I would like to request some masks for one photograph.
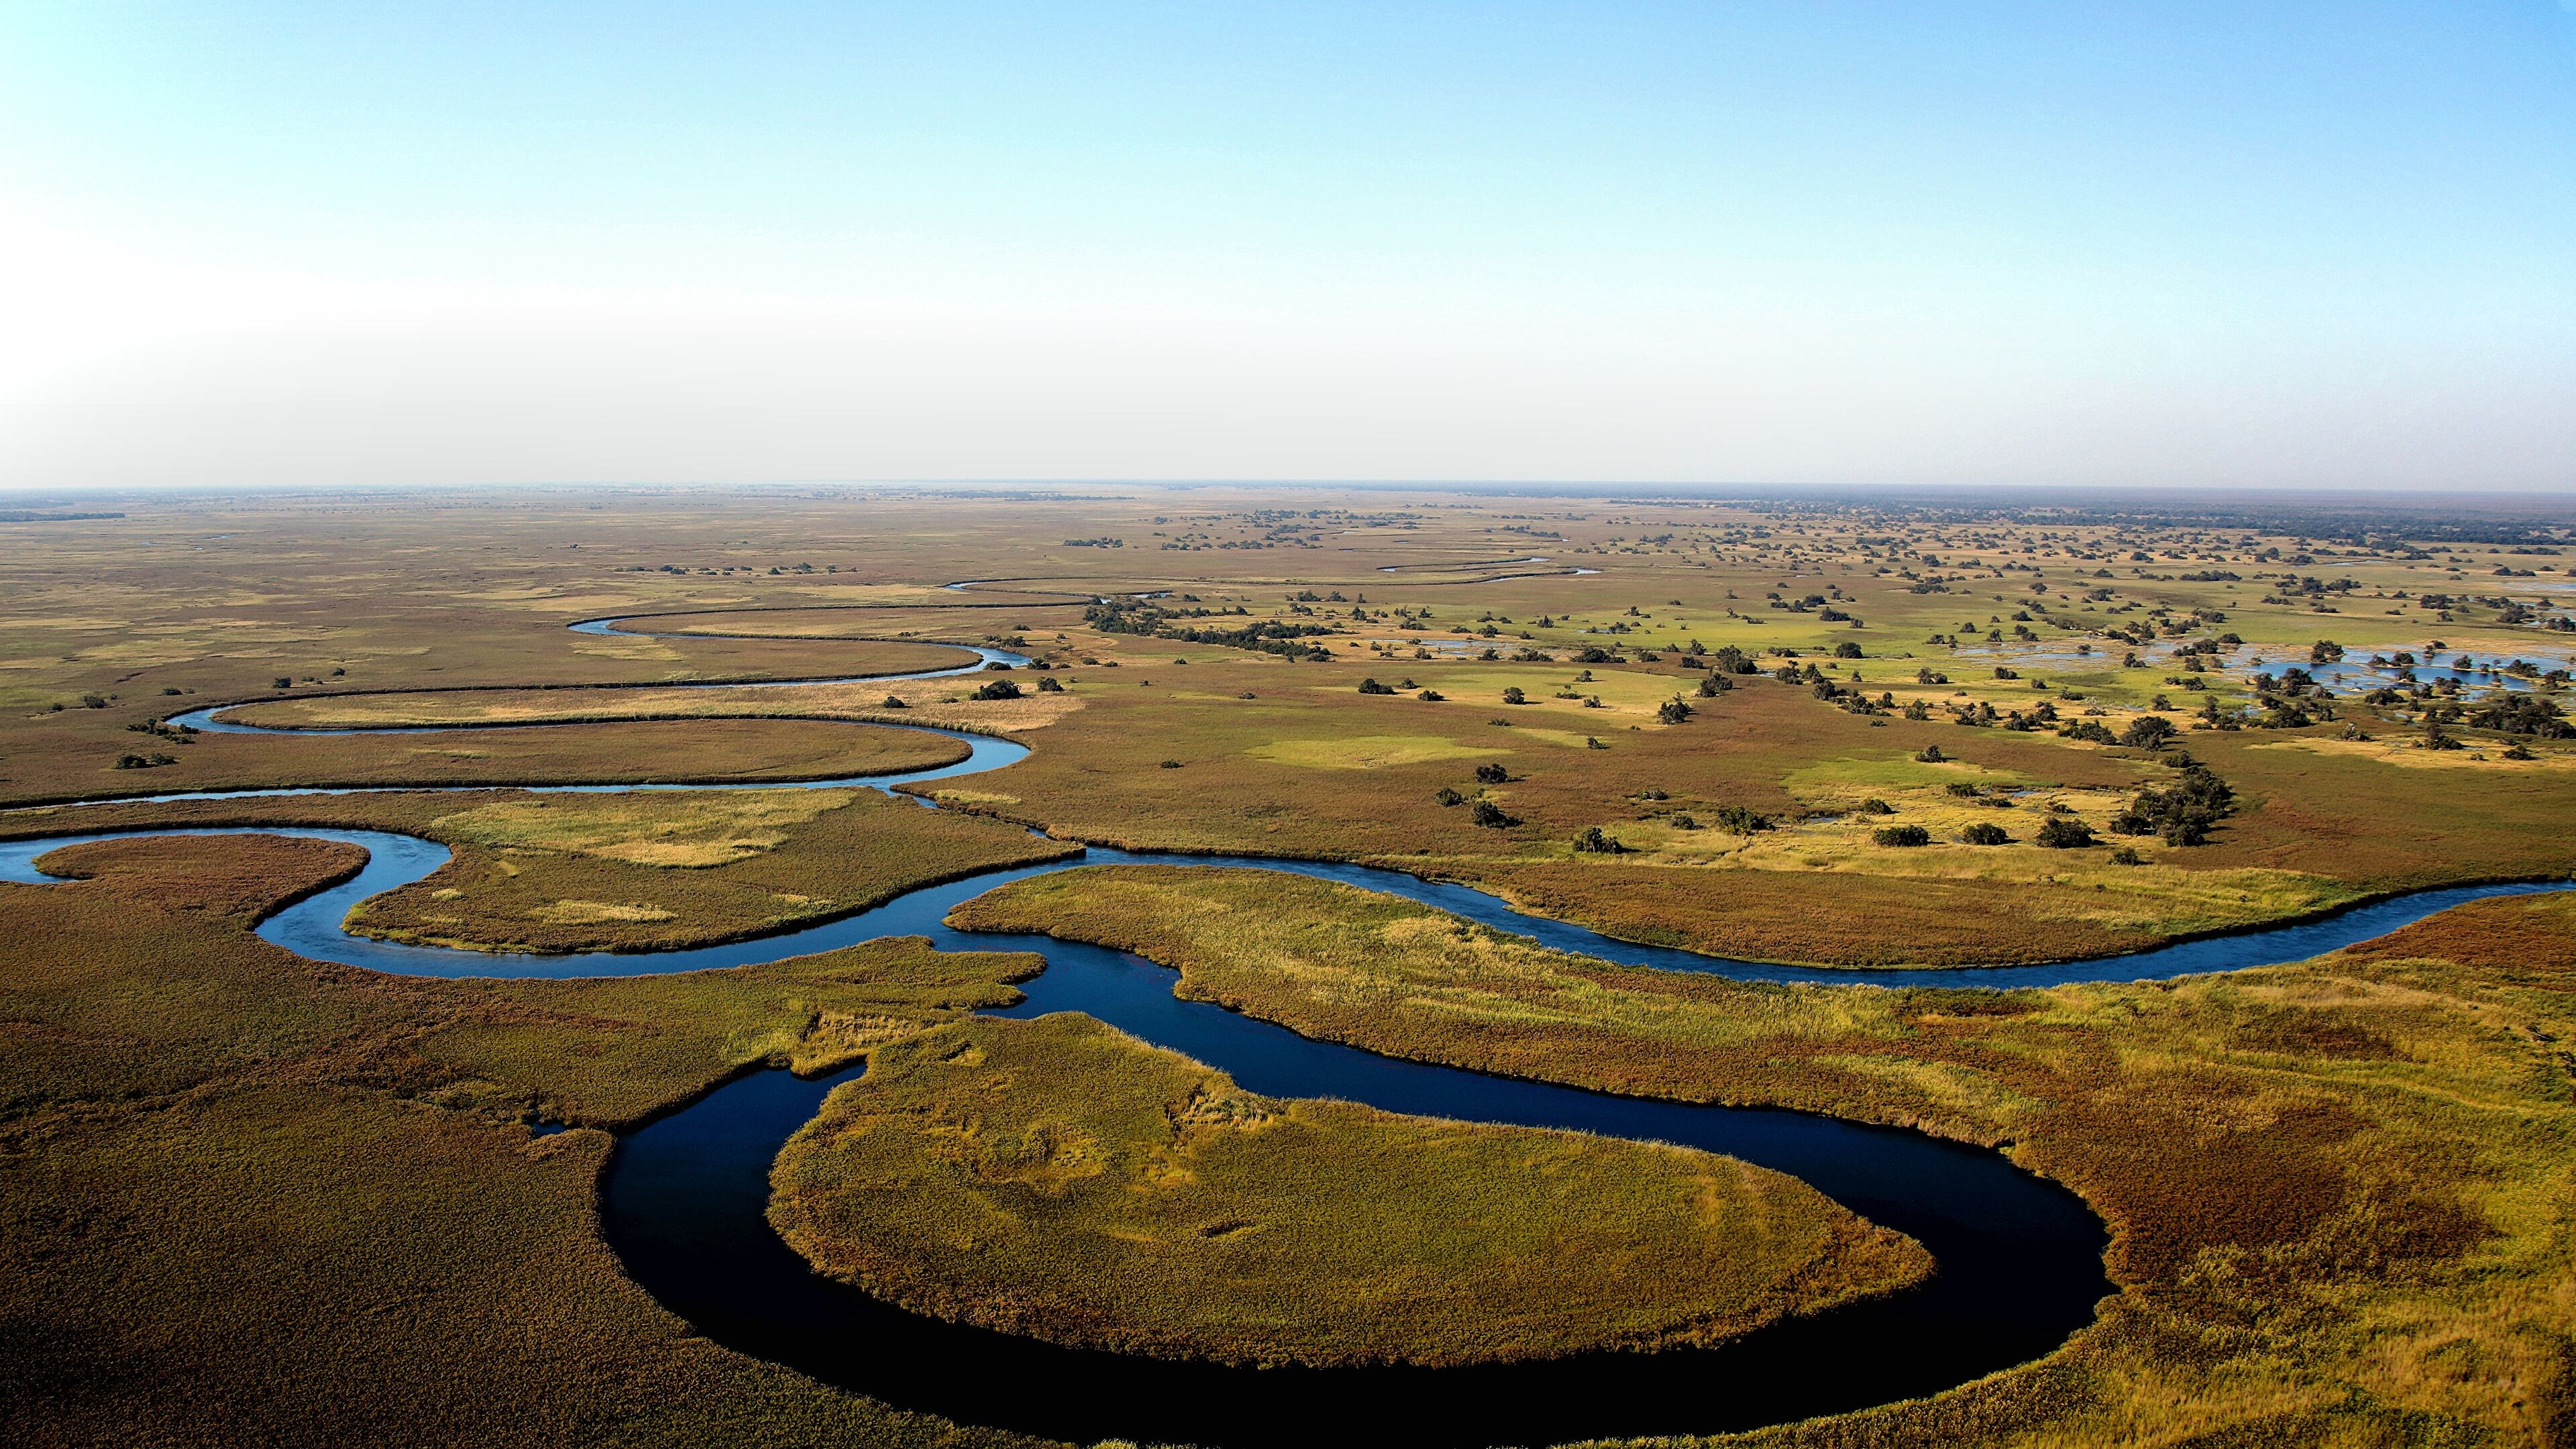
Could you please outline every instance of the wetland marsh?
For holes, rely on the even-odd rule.
[[[2368,620],[2292,645],[2362,589],[2437,618],[2442,649],[2539,660],[2549,605],[2444,591],[2435,610],[2409,575],[2459,555],[2165,524],[2160,552],[2239,568],[2107,567],[2142,527],[1751,512],[1643,538],[1628,515],[1578,504],[1550,514],[1558,573],[1483,569],[1500,516],[1344,512],[1330,579],[1195,568],[1232,514],[1194,522],[1181,574],[997,532],[1006,586],[871,572],[599,563],[620,591],[516,589],[463,613],[559,599],[554,637],[335,606],[342,662],[282,673],[182,642],[155,694],[109,679],[10,737],[9,877],[41,857],[86,882],[0,888],[15,920],[9,1018],[36,1048],[13,1083],[21,1209],[126,1193],[98,1130],[129,1132],[190,1072],[190,1128],[219,1141],[252,1095],[320,1131],[380,1102],[510,1154],[455,1159],[463,1181],[604,1168],[605,1231],[633,1278],[724,1346],[685,1350],[595,1252],[549,1300],[619,1329],[576,1339],[594,1363],[688,1365],[713,1394],[666,1424],[756,1412],[778,1438],[940,1432],[937,1418],[1046,1435],[1289,1443],[1333,1395],[1359,1394],[1409,1443],[1762,1430],[1759,1439],[2125,1442],[2214,1430],[2402,1435],[2435,1422],[2530,1438],[2560,1413],[2568,1362],[2548,1351],[2568,1092],[2555,982],[2569,857],[2555,677],[2468,672],[2347,692],[2276,667],[2279,654],[2398,648]],[[1528,1260],[1525,1291],[1470,1266],[1548,1195],[1471,1168],[1376,1191],[1459,1227],[1493,1193],[1494,1227],[1420,1239],[1377,1268],[1310,1268],[1332,1201],[1263,1198],[1287,1172],[1356,1149],[1417,1172],[1463,1129],[1298,1105],[1323,1095],[1420,1116],[1691,1143],[1786,1173],[1861,1234],[1796,1272],[1804,1297],[1665,1308],[1605,1259]],[[936,1192],[1000,1193],[1140,1286],[1065,1318],[1066,1284],[881,1238],[857,1256],[821,1146],[957,1043],[1015,1053],[1007,1112],[932,1106],[980,1146],[967,1179],[867,1177],[937,1223]],[[1112,1103],[1159,1071],[1316,1137],[1211,1181],[1145,1136],[1099,1150],[1108,1181],[1190,1178],[1237,1240],[1290,1254],[1236,1299],[1159,1289],[1142,1208],[1080,1196]],[[1600,1289],[1593,1328],[1398,1314],[1415,1331],[1459,1325],[1436,1366],[1232,1368],[1227,1358],[1408,1355],[1383,1338],[1296,1339],[1294,1283],[1360,1290],[1372,1270],[1495,1313],[1547,1276]],[[925,1323],[805,1272],[763,1221],[774,1152],[821,1109],[826,1126],[776,1165],[797,1233],[843,1272],[971,1323],[940,1326],[958,1366],[847,1368]],[[283,1032],[247,1058],[115,987],[142,963]],[[555,742],[462,779],[409,754],[519,735]],[[2239,590],[2292,541],[2359,577]],[[2026,586],[1985,638],[1941,617],[1987,579]],[[675,1222],[721,1198],[734,1236],[693,1266]],[[1068,1387],[996,1405],[969,1381],[998,1362]],[[91,1249],[185,1297],[148,1242],[114,1233]],[[545,1418],[571,1440],[603,1427],[581,1374]],[[1908,1233],[1935,1265],[1921,1285],[1859,1245]],[[914,1065],[834,1089],[757,1067],[825,1073],[861,1058]],[[348,1423],[353,1408],[251,1397],[271,1422]],[[641,1127],[614,1153],[592,1132],[526,1138],[526,1120]],[[575,1246],[587,1231],[561,1196],[518,1211]],[[1071,1009],[1188,1058],[1110,1050]],[[362,1211],[324,1231],[357,1254],[391,1225]],[[2160,792],[2205,777],[2218,803],[2186,821]],[[2477,1344],[2477,1373],[2432,1374],[2441,1342]],[[1871,846],[1881,817],[1926,827],[1918,849]],[[1686,1321],[1725,1345],[1636,1351]],[[335,1327],[339,1342],[400,1343],[402,1322]],[[356,648],[369,633],[444,641],[418,654]],[[85,645],[38,670],[79,690]],[[454,1308],[496,1326],[517,1310],[470,1294]],[[2051,820],[2087,827],[2072,849],[2033,841]],[[1870,1372],[1795,1372],[1824,1352]],[[1960,1236],[1981,1209],[2015,1230]]]

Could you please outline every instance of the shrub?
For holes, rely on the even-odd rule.
[[[909,708],[905,701],[898,696],[889,694],[883,701],[881,707],[889,710]]]
[[[1661,723],[1669,725],[1679,724],[1687,721],[1695,712],[1689,704],[1677,697],[1662,703],[1658,708],[1657,717]]]
[[[1395,688],[1383,684],[1372,677],[1363,680],[1358,687],[1358,692],[1364,695],[1375,695],[1390,696],[1396,693]]]
[[[972,697],[977,700],[986,701],[1015,700],[1023,697],[1023,692],[1016,682],[1004,679],[991,681],[974,690]]]
[[[1473,823],[1479,827],[1496,828],[1505,828],[1519,823],[1507,814],[1492,800],[1476,800],[1472,813]]]
[[[1945,784],[1945,791],[1949,796],[1965,798],[1980,798],[1982,793],[1980,787],[1972,782],[1953,781]]]
[[[1926,746],[1913,757],[1917,762],[1930,763],[1944,762],[1949,758],[1936,743]]]
[[[1695,693],[1701,698],[1713,698],[1733,688],[1732,682],[1719,674],[1712,673],[1702,677],[1698,682]]]
[[[1614,854],[1625,853],[1627,848],[1616,839],[1605,834],[1598,826],[1588,828],[1575,838],[1572,848],[1579,853],[1599,853]]]
[[[1453,807],[1464,802],[1466,797],[1454,788],[1444,786],[1436,792],[1434,797],[1437,804],[1443,807]]]
[[[1481,783],[1490,785],[1506,783],[1509,777],[1506,767],[1498,763],[1487,762],[1475,766],[1475,778]]]
[[[1700,826],[1694,817],[1686,813],[1678,813],[1670,818],[1670,823],[1677,829],[1688,831],[1698,830]]]
[[[1508,705],[1518,705],[1526,703],[1526,696],[1523,690],[1517,686],[1509,686],[1502,691],[1502,701]]]
[[[2061,849],[2088,847],[2096,843],[2091,828],[2082,821],[2063,816],[2053,816],[2043,821],[2036,835],[2036,843],[2043,848]]]
[[[1169,770],[1183,768],[1182,762],[1175,759],[1166,759],[1160,762],[1160,768]]]
[[[1064,693],[1064,684],[1050,675],[1039,680],[1036,686],[1037,692],[1048,693]]]
[[[1967,826],[1961,837],[1964,843],[1979,846],[1998,846],[2011,843],[2011,837],[2002,827],[1991,823],[1981,822]]]
[[[2061,737],[2105,745],[2118,744],[2118,738],[2105,726],[2094,720],[2080,720],[2060,731]]]
[[[1916,825],[1901,825],[1882,828],[1873,833],[1873,840],[1877,845],[1885,847],[1917,847],[1929,845],[1931,838],[1928,831],[1923,827]]]
[[[1426,702],[1444,702],[1446,697],[1436,690],[1425,688],[1418,693],[1417,699]]]
[[[2129,866],[2142,865],[2146,863],[2145,858],[2131,846],[2121,846],[2112,851],[2108,858],[2109,862],[2116,865]]]
[[[1864,801],[1859,808],[1859,814],[1870,816],[1883,816],[1895,813],[1894,807],[1882,799],[1873,797]]]
[[[1848,641],[1836,643],[1833,650],[1834,657],[1841,659],[1857,659],[1865,657],[1858,644]]]
[[[1773,817],[1752,810],[1740,804],[1730,804],[1719,808],[1715,816],[1715,823],[1719,829],[1738,835],[1748,835],[1773,829],[1775,824]]]

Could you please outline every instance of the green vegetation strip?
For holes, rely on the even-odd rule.
[[[916,1310],[1069,1344],[1248,1363],[1484,1362],[1719,1340],[1780,1317],[1907,1285],[1930,1272],[1930,1258],[1911,1240],[1864,1222],[1797,1180],[1705,1152],[1579,1134],[1432,1121],[1340,1102],[1271,1100],[1242,1091],[1229,1077],[1081,1016],[1062,1013],[1033,1021],[983,1020],[949,1026],[885,1049],[785,1148],[773,1173],[772,1222],[818,1268]]]

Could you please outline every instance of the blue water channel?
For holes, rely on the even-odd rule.
[[[356,877],[279,910],[256,927],[261,937],[310,958],[408,975],[558,977],[641,974],[754,965],[889,936],[923,936],[942,950],[1033,951],[1047,962],[1005,1017],[1080,1010],[1151,1043],[1188,1054],[1268,1096],[1345,1098],[1391,1111],[1672,1142],[1736,1157],[1801,1178],[1861,1215],[1917,1238],[1939,1263],[1934,1278],[1914,1289],[1776,1324],[1718,1348],[1596,1353],[1515,1366],[1246,1369],[1072,1349],[914,1315],[812,1272],[767,1226],[768,1168],[782,1145],[856,1069],[813,1080],[756,1071],[626,1135],[602,1183],[602,1230],[636,1281],[710,1339],[903,1408],[1068,1440],[1123,1438],[1257,1449],[1315,1442],[1469,1446],[1619,1435],[1721,1432],[1927,1394],[2045,1354],[2086,1323],[2104,1293],[2104,1227],[2079,1199],[1991,1152],[1896,1129],[1795,1112],[1624,1098],[1370,1055],[1172,995],[1176,973],[1112,950],[1040,937],[962,932],[944,923],[952,907],[1000,884],[1075,866],[1143,863],[1288,872],[1386,891],[1563,949],[1630,965],[1759,981],[2005,987],[2151,979],[2306,959],[2480,897],[2568,888],[2562,881],[2419,891],[2314,920],[2087,962],[1871,973],[1736,961],[1615,940],[1575,925],[1521,914],[1487,893],[1362,865],[1209,855],[1144,855],[1096,847],[1071,860],[1006,869],[912,891],[866,912],[757,939],[656,953],[506,954],[398,944],[351,935],[341,923],[360,900],[426,877],[450,858],[445,845],[388,831],[247,827],[100,832],[0,843],[0,879],[42,883],[35,857],[73,843],[131,836],[258,833],[343,841],[368,852]],[[969,758],[927,771],[794,783],[882,788],[1005,768],[1028,752],[1009,742],[939,730],[969,745]],[[338,792],[264,789],[155,797],[232,799]],[[973,664],[892,679],[966,673],[1019,657],[985,650]],[[182,718],[204,730],[241,730],[214,707]],[[692,787],[550,786],[565,791]]]

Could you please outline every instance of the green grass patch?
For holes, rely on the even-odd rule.
[[[1508,753],[1501,749],[1470,745],[1439,735],[1368,735],[1353,737],[1280,740],[1250,748],[1245,753],[1266,761],[1324,770],[1370,770],[1442,760],[1484,757]]]
[[[1338,1102],[1273,1100],[1244,1092],[1227,1076],[1076,1014],[1027,1021],[983,1020],[947,1027],[876,1052],[865,1077],[840,1089],[777,1160],[771,1220],[820,1269],[920,1311],[1065,1343],[1247,1363],[1481,1362],[1724,1339],[1774,1319],[1919,1280],[1931,1261],[1912,1241],[1866,1223],[1796,1180],[1705,1152],[1579,1134],[1435,1121]]]

